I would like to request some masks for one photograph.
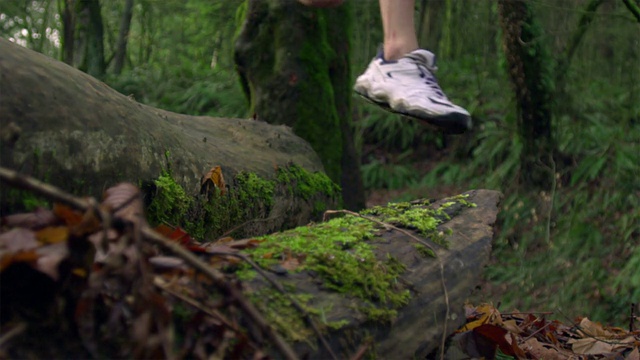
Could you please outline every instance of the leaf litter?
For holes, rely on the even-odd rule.
[[[260,330],[249,331],[240,325],[250,320],[240,309],[239,299],[224,293],[209,279],[190,267],[184,259],[162,251],[159,247],[141,240],[141,229],[147,226],[143,213],[143,203],[138,189],[130,184],[120,184],[107,190],[101,203],[81,212],[58,202],[49,210],[39,208],[28,213],[10,215],[3,218],[0,230],[0,282],[2,294],[0,357],[5,358],[122,358],[236,358],[265,359],[270,345]],[[222,251],[232,254],[256,244],[255,240],[240,240],[226,239],[225,243],[206,246],[195,241],[183,229],[160,225],[155,231],[200,257],[213,268],[220,269],[239,262],[237,258],[208,254]],[[233,278],[228,278],[229,287],[235,287]]]
[[[628,330],[616,327],[605,326],[586,317],[581,317],[570,323],[564,323],[546,318],[553,313],[528,313],[514,312],[502,314],[498,309],[489,304],[482,304],[477,307],[467,303],[465,310],[467,322],[452,337],[451,347],[457,352],[472,358],[529,359],[602,359],[639,360],[640,330],[636,330],[633,324],[638,319],[632,319]]]

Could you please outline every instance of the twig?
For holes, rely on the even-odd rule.
[[[553,323],[551,322],[547,322],[545,325],[534,332],[522,340],[523,344],[525,342],[543,330],[548,327]]]
[[[633,303],[631,303],[630,310],[630,315],[629,330],[630,332],[634,332],[635,330],[635,317],[636,319],[635,312],[637,304]]]
[[[21,322],[0,336],[0,348],[2,348],[8,341],[14,337],[19,335],[24,332],[27,328],[28,326],[25,322]]]
[[[240,307],[271,340],[287,359],[297,359],[298,357],[290,346],[274,331],[261,314],[242,294],[238,288],[228,283],[222,273],[212,268],[187,249],[157,233],[148,227],[144,227],[141,231],[144,239],[152,243],[156,244],[180,257],[196,269],[212,280],[217,287],[225,293],[231,296],[237,302]]]
[[[288,293],[280,283],[274,280],[257,264],[247,257],[241,254],[219,251],[210,251],[206,254],[227,256],[231,256],[239,258],[248,264],[265,279],[277,290],[285,296],[286,296],[291,303],[303,316],[308,325],[311,326],[316,335],[330,355],[334,360],[338,359],[332,350],[329,344],[324,337],[307,311]]]
[[[550,315],[555,314],[552,312],[513,312],[509,313],[501,313],[502,316],[524,315],[530,315],[528,314],[535,315]]]
[[[182,301],[202,312],[207,314],[212,317],[218,320],[226,326],[232,330],[238,333],[242,331],[235,326],[235,325],[225,318],[223,314],[222,314],[217,311],[208,309],[198,302],[198,301],[180,293],[170,288],[169,284],[163,278],[159,276],[155,276],[153,280],[155,286]]]
[[[444,359],[445,344],[447,335],[447,329],[448,319],[450,315],[450,306],[447,288],[445,283],[444,274],[444,269],[442,261],[432,246],[423,240],[410,233],[410,232],[388,223],[383,222],[376,219],[359,214],[359,213],[347,210],[326,210],[323,216],[323,221],[327,221],[327,215],[341,213],[359,217],[376,223],[388,229],[392,229],[401,233],[407,236],[411,239],[425,246],[432,251],[435,256],[439,266],[441,282],[445,301],[446,309],[440,348],[440,359]]]
[[[231,234],[237,230],[251,223],[268,221],[277,219],[279,217],[268,217],[270,218],[258,219],[251,219],[244,222],[228,230],[221,235],[220,234],[219,238],[223,238],[230,235]]]
[[[361,360],[366,354],[370,347],[372,342],[371,340],[367,340],[366,342],[361,345],[357,351],[350,359],[351,360]]]
[[[5,182],[14,187],[37,193],[48,199],[53,200],[77,209],[87,210],[89,205],[87,200],[78,198],[64,192],[56,187],[50,185],[37,180],[30,177],[24,176],[12,170],[0,166],[0,180]]]
[[[234,299],[239,306],[267,336],[273,343],[286,359],[299,359],[294,351],[284,339],[272,329],[260,312],[244,297],[239,289],[227,282],[223,274],[208,265],[188,250],[176,243],[157,233],[146,225],[140,229],[143,240],[155,244],[171,252],[180,257],[193,267],[201,272],[213,281],[214,285],[218,287],[222,292]],[[0,180],[16,187],[31,191],[51,200],[63,203],[79,210],[86,211],[91,208],[88,201],[66,193],[56,187],[22,175],[12,170],[0,166]],[[124,219],[119,218],[122,222],[128,222]]]

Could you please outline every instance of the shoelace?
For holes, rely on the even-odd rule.
[[[432,90],[435,95],[444,100],[448,100],[448,99],[440,87],[434,74],[438,68],[434,66],[430,66],[427,60],[422,56],[415,54],[408,54],[406,58],[410,59],[418,68],[420,72],[420,77],[424,79],[424,83]]]

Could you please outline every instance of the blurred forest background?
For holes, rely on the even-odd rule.
[[[380,110],[353,96],[351,116],[356,148],[362,162],[361,173],[369,205],[420,198],[437,198],[475,188],[498,189],[505,194],[495,242],[492,266],[486,269],[486,282],[479,293],[484,300],[502,303],[501,310],[550,311],[566,319],[581,315],[621,326],[628,324],[630,303],[640,303],[640,3],[636,0],[528,0],[535,26],[534,37],[527,40],[529,54],[550,71],[539,73],[551,96],[548,116],[553,158],[538,160],[551,179],[545,187],[523,181],[530,169],[523,165],[522,154],[528,140],[524,135],[516,95],[508,74],[498,2],[491,0],[417,0],[415,13],[421,45],[438,54],[438,79],[446,94],[473,114],[474,130],[462,136],[443,135],[407,119]],[[251,117],[234,64],[234,41],[244,19],[240,0],[0,0],[0,36],[77,67],[140,102],[179,113],[225,117]],[[380,44],[382,36],[377,0],[346,0],[349,17],[350,60],[353,79],[362,72]]]

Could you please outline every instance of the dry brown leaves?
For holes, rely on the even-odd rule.
[[[465,308],[467,323],[457,331],[452,345],[470,357],[496,358],[499,350],[501,358],[509,357],[521,359],[612,359],[639,360],[640,331],[627,331],[620,328],[604,326],[585,317],[578,319],[575,323],[565,324],[557,320],[549,320],[545,317],[551,314],[517,313],[502,314],[490,304],[483,304],[476,307],[468,304]]]
[[[0,281],[2,296],[0,358],[47,357],[75,357],[122,358],[265,358],[263,339],[240,328],[239,324],[246,321],[234,300],[223,294],[204,277],[178,257],[165,254],[140,238],[140,228],[146,226],[139,189],[130,184],[120,184],[107,190],[101,203],[84,212],[77,211],[65,205],[55,204],[52,210],[38,209],[29,213],[11,215],[3,218],[0,230]],[[255,246],[255,240],[236,241],[232,239],[206,246],[198,243],[182,229],[161,225],[156,231],[197,254],[214,268],[219,269],[239,261],[237,257],[212,255],[222,253],[233,254],[246,247]]]

